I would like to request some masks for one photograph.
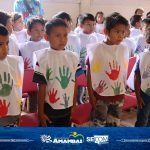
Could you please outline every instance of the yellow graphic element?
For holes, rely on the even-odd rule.
[[[102,62],[98,60],[95,60],[92,65],[91,67],[91,71],[94,73],[98,73],[101,72],[102,66]]]
[[[71,137],[75,138],[80,137],[84,140],[84,136],[81,134],[76,133],[78,132],[73,132],[68,136]]]
[[[16,86],[20,88],[22,88],[23,84],[23,81],[21,77],[20,76],[16,76]]]
[[[128,67],[128,61],[124,61],[124,66],[126,70]]]
[[[18,96],[17,98],[17,103],[20,110],[21,108],[21,100]]]

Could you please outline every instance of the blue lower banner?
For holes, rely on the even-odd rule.
[[[78,150],[82,149],[91,150],[91,149],[96,150],[96,149],[103,150],[141,150],[150,149],[150,128],[8,128],[4,127],[6,128],[0,128],[0,150],[50,150],[55,149],[55,150],[59,149],[63,150],[63,149],[67,150],[68,149]]]

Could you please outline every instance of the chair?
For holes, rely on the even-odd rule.
[[[33,69],[25,69],[24,72],[23,87],[22,94],[23,92],[22,97],[24,98],[22,102],[22,109],[25,109],[25,105],[26,107],[27,112],[29,110],[28,106],[27,102],[28,104],[28,96],[30,95],[27,95],[31,92],[37,92],[38,91],[38,87],[36,83],[32,82],[34,71]]]
[[[19,122],[19,127],[38,127],[39,126],[38,119],[38,114],[36,113],[29,113],[21,115]]]
[[[89,122],[90,118],[90,114],[92,109],[92,107],[90,103],[84,103],[86,104],[81,104],[76,107],[74,111],[72,117],[72,121],[71,119],[72,123],[72,126],[81,126]]]

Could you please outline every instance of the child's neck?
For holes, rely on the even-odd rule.
[[[65,49],[66,48],[61,49],[55,48],[51,46],[51,50],[52,49],[56,51],[64,51]]]

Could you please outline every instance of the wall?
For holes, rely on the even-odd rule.
[[[149,11],[150,11],[150,0],[41,0],[42,3],[45,11],[45,18],[48,19],[52,17],[56,12],[61,11],[65,11],[71,15],[75,25],[76,19],[76,17],[81,13],[87,12],[95,14],[98,11],[102,11],[107,15],[114,11],[120,12],[123,15],[129,19],[130,17],[134,12],[136,8],[140,6],[143,7],[146,13]],[[13,11],[13,4],[14,0],[0,0],[0,10],[11,12]]]

